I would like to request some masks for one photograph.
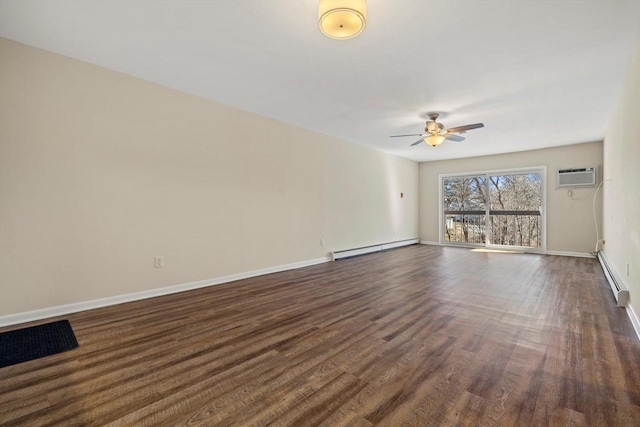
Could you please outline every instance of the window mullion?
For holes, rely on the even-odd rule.
[[[489,176],[488,172],[485,176],[485,202],[486,200],[485,207],[485,247],[487,247],[493,240],[492,230],[490,228],[490,217],[489,219],[491,202],[490,197],[490,185]]]

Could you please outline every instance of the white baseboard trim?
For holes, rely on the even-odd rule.
[[[640,341],[640,319],[631,304],[627,304],[625,308],[633,326],[637,336]]]
[[[331,257],[326,257],[277,266],[246,272],[234,274],[192,282],[154,289],[92,300],[68,304],[19,313],[0,316],[0,327],[13,325],[92,309],[176,293],[221,284],[239,280],[273,273],[310,266],[331,261]]]
[[[440,246],[440,243],[435,241],[420,240],[420,244],[425,245],[433,245]]]
[[[564,256],[577,257],[591,258],[595,258],[594,254],[588,253],[577,252],[559,251],[551,251],[547,250],[546,253],[548,255]]]

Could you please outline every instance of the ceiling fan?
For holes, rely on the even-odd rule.
[[[430,121],[426,121],[425,133],[419,134],[393,135],[392,137],[420,136],[422,138],[410,145],[412,146],[417,145],[423,141],[434,147],[440,145],[445,139],[458,142],[463,141],[465,138],[454,133],[464,133],[469,130],[485,127],[483,123],[472,124],[445,129],[444,126],[436,121],[439,116],[438,112],[429,114]]]

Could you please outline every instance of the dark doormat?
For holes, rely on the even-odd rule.
[[[0,333],[0,368],[47,356],[73,349],[79,346],[68,319],[54,322],[36,326]]]

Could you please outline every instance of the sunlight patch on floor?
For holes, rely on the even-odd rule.
[[[521,254],[525,251],[509,250],[493,249],[481,248],[470,249],[475,252],[498,253],[506,253]]]

